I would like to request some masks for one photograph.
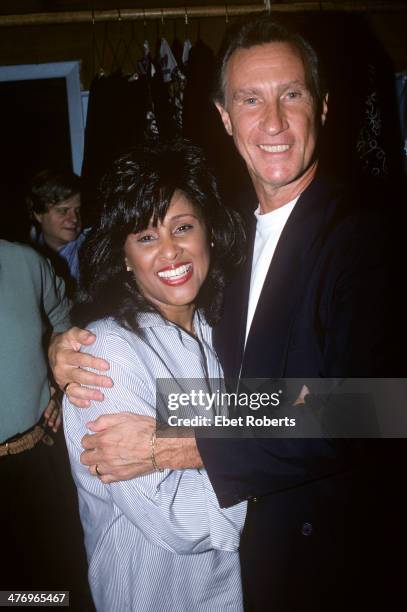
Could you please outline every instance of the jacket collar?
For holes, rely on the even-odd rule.
[[[325,178],[318,172],[316,177],[301,195],[284,228],[279,240],[262,289],[244,350],[249,290],[256,223],[253,214],[248,229],[249,253],[245,265],[236,276],[226,295],[224,319],[215,331],[215,342],[226,375],[232,377],[237,376],[241,368],[242,376],[266,377],[283,375],[290,330],[304,283],[308,277],[313,260],[310,254],[319,237],[321,225],[329,207],[329,202],[335,199],[335,184]],[[262,353],[259,353],[260,344]]]

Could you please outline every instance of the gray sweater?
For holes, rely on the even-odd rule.
[[[45,344],[51,333],[63,331],[69,327],[69,303],[65,296],[64,282],[56,276],[49,262],[44,259],[28,246],[0,240],[0,433],[0,443],[5,440],[32,427],[39,419],[46,407],[50,398]]]

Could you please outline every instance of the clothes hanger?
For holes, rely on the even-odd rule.
[[[95,18],[94,9],[92,9],[91,28],[91,38],[92,60],[91,68],[92,74],[92,79],[96,74],[101,77],[105,75],[105,71],[103,67],[103,54],[101,54],[97,40],[96,31],[96,23]],[[99,67],[96,69],[96,65]]]
[[[188,12],[186,6],[185,8],[184,21],[185,27],[184,38],[184,42],[182,56],[182,63],[184,67],[188,64],[189,56],[192,46],[192,44],[189,37],[189,27],[188,29],[189,23]]]

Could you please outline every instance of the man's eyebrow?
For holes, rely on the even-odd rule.
[[[308,89],[308,88],[305,81],[298,79],[297,79],[287,82],[281,84],[281,88],[286,89],[284,88],[289,88],[295,86],[304,87],[302,88]]]
[[[250,95],[256,95],[259,93],[259,89],[252,87],[250,88],[241,88],[233,92],[233,98],[237,98],[241,96]]]
[[[243,87],[233,92],[233,98],[235,99],[243,96],[252,95],[257,95],[261,94],[261,89],[255,87],[251,87],[245,88]],[[308,88],[305,81],[300,79],[293,79],[293,80],[280,83],[277,84],[276,89],[286,89],[294,86],[301,87],[305,89],[309,89]]]

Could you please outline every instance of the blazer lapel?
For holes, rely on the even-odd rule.
[[[245,261],[237,271],[225,292],[224,314],[221,320],[214,330],[214,345],[221,363],[226,378],[236,378],[240,371],[243,355],[245,338],[248,301],[250,287],[251,271],[256,225],[254,213],[245,222],[247,239],[247,253]]]
[[[309,187],[300,197],[284,228],[279,240],[262,289],[253,319],[244,354],[241,376],[257,378],[283,377],[285,373],[285,365],[290,332],[297,310],[297,304],[303,293],[303,288],[309,277],[318,250],[317,243],[321,240],[320,229],[324,217],[327,200],[324,183],[316,177]]]

